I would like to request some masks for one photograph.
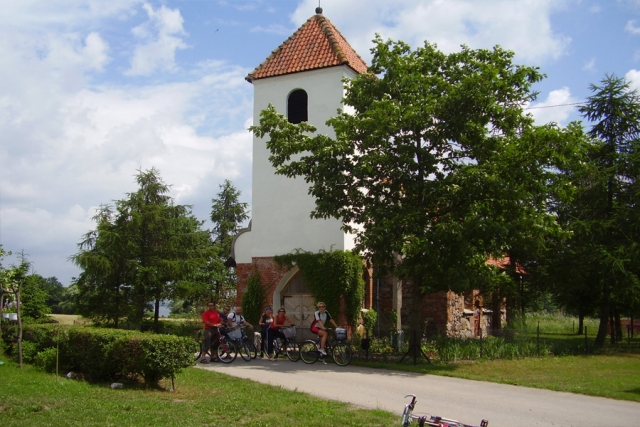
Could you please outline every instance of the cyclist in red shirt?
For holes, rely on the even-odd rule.
[[[200,357],[200,363],[210,363],[206,360],[205,355],[206,349],[210,348],[212,343],[212,339],[217,332],[217,328],[221,326],[221,318],[219,313],[216,309],[216,303],[212,302],[208,302],[208,310],[205,311],[202,316],[202,320],[204,324],[205,333],[204,334],[204,345]]]
[[[274,318],[267,331],[267,351],[268,355],[271,355],[273,351],[273,341],[277,338],[286,339],[285,336],[281,330],[282,328],[289,327],[293,325],[290,320],[286,315],[285,316],[286,311],[283,307],[278,310],[278,314]]]

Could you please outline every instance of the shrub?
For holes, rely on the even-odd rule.
[[[56,341],[60,326],[53,324],[29,324],[24,326],[23,331],[23,340],[33,343],[39,351],[56,346]]]
[[[264,292],[258,271],[255,268],[247,283],[247,289],[242,300],[242,310],[247,321],[255,325],[259,323],[259,320],[262,313],[264,301]]]
[[[33,363],[36,367],[47,372],[51,373],[55,373],[56,363],[56,348],[49,348],[39,352],[34,358]]]
[[[34,359],[38,352],[36,345],[28,341],[22,340],[22,350],[23,362],[28,363],[32,363]],[[17,359],[18,356],[17,345],[16,343],[14,355]]]
[[[193,339],[171,335],[160,335],[130,331],[87,328],[70,328],[68,338],[64,343],[61,353],[62,364],[75,372],[80,372],[92,380],[101,381],[127,378],[132,379],[142,377],[147,385],[154,385],[163,378],[172,378],[184,368],[193,365],[193,349],[195,345]]]
[[[377,318],[377,314],[375,310],[371,309],[367,310],[361,310],[361,313],[365,330],[366,337],[371,337],[373,334],[373,329],[375,325]]]
[[[139,342],[144,356],[143,360],[142,369],[140,373],[147,384],[154,384],[163,378],[169,378],[174,379],[176,374],[181,372],[185,368],[193,365],[194,361],[193,356],[194,340],[189,338],[163,335],[148,335]]]
[[[71,328],[68,332],[68,337],[61,349],[61,354],[64,362],[64,366],[76,372],[80,372],[93,381],[102,381],[115,379],[119,377],[120,370],[112,351],[115,342],[122,338],[134,336],[139,333],[131,331],[103,329],[89,328]]]

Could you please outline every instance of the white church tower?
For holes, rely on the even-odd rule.
[[[308,193],[308,186],[302,178],[293,179],[278,175],[268,159],[269,153],[266,147],[266,139],[253,137],[252,217],[249,228],[236,237],[233,252],[238,275],[238,303],[246,288],[246,279],[256,268],[265,287],[267,303],[276,306],[289,305],[288,316],[293,309],[299,315],[313,308],[313,302],[301,283],[295,283],[296,271],[283,272],[272,261],[273,256],[286,254],[298,249],[316,253],[321,250],[347,250],[353,248],[353,237],[341,231],[341,221],[333,219],[326,220],[310,219],[310,213],[315,207],[314,200]],[[316,8],[316,14],[309,19],[245,79],[254,85],[254,103],[253,122],[259,124],[260,114],[270,103],[292,123],[308,122],[316,127],[318,133],[335,136],[333,130],[324,123],[338,112],[344,93],[343,78],[352,78],[368,69],[366,64],[329,20],[323,16],[321,8]]]

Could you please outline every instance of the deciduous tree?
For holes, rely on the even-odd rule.
[[[271,106],[261,113],[261,123],[251,128],[257,137],[268,137],[266,142],[276,173],[290,177],[304,177],[316,202],[314,218],[342,218],[343,229],[356,235],[357,249],[380,266],[390,267],[392,272],[413,282],[411,329],[421,331],[421,303],[423,294],[448,289],[460,291],[493,283],[491,269],[484,264],[489,256],[500,257],[517,245],[523,230],[535,235],[554,224],[545,207],[555,178],[552,167],[555,150],[562,147],[563,131],[552,125],[537,128],[522,108],[536,97],[530,86],[543,77],[536,68],[513,64],[513,53],[500,48],[473,50],[463,46],[461,51],[446,55],[429,43],[413,51],[404,42],[384,41],[378,36],[374,41],[373,58],[369,73],[361,74],[346,84],[345,109],[327,122],[335,131],[335,138],[325,135],[312,135],[317,129],[307,123],[291,124]]]

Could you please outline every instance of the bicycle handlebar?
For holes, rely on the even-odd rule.
[[[468,425],[455,420],[445,418],[429,414],[420,416],[414,415],[412,414],[417,400],[415,394],[409,394],[404,397],[412,397],[411,402],[405,405],[401,420],[401,424],[403,427],[407,427],[411,424],[412,420],[418,420],[420,426],[445,427],[473,427],[475,426]],[[488,427],[488,420],[482,419],[479,427]]]

